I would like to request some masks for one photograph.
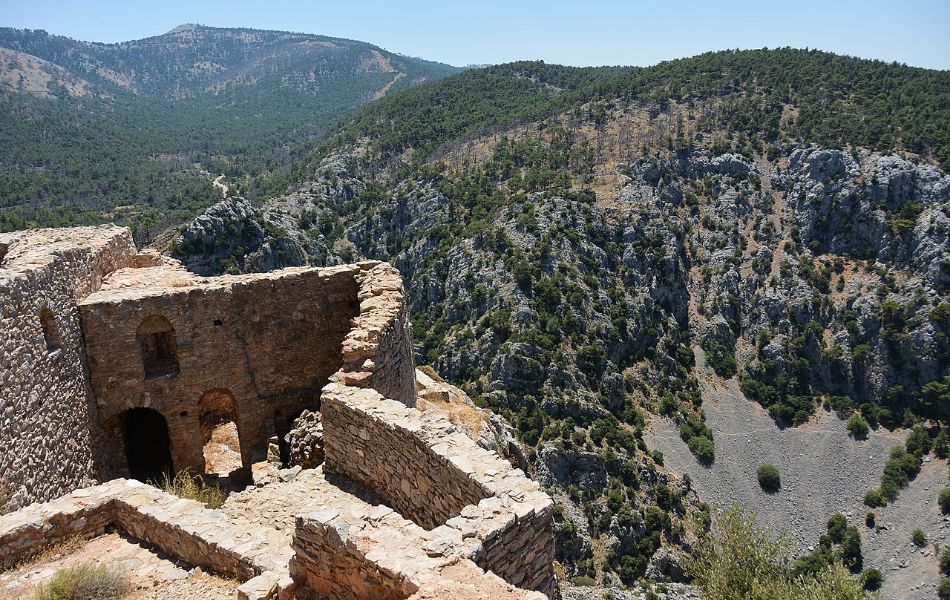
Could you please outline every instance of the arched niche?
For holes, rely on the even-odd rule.
[[[177,354],[177,345],[175,331],[172,325],[164,316],[151,316],[144,319],[137,329],[137,338],[139,343],[145,379],[153,379],[174,376],[179,373],[179,366]]]

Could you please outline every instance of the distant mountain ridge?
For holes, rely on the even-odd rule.
[[[139,241],[149,241],[151,230],[177,223],[221,197],[206,174],[226,174],[233,189],[251,197],[285,188],[288,167],[335,121],[358,106],[398,90],[458,72],[460,68],[396,54],[364,42],[300,33],[183,25],[159,36],[113,44],[78,41],[42,31],[0,28],[0,204],[0,231],[27,227],[115,221],[124,224],[149,223],[148,231]]]
[[[381,88],[398,77],[405,80],[399,88],[458,71],[455,67],[398,55],[364,42],[310,34],[237,28],[218,28],[186,23],[158,36],[112,44],[79,41],[38,30],[0,29],[0,46],[31,55],[54,64],[111,92],[129,91],[137,95],[175,99],[195,96],[204,93],[219,93],[233,86],[252,86],[259,83],[276,83],[278,87],[318,93],[326,84],[356,73],[366,80],[368,91]]]

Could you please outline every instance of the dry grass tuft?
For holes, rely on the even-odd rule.
[[[165,478],[161,486],[163,490],[179,497],[193,500],[203,503],[206,507],[214,509],[220,508],[224,502],[224,496],[219,488],[206,482],[199,476],[191,474],[185,471],[181,471],[172,479]]]
[[[34,593],[33,600],[117,600],[125,596],[132,590],[132,586],[128,578],[114,567],[105,564],[97,565],[84,564],[65,568],[58,570],[49,581],[38,586]]]

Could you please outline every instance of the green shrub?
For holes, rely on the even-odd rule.
[[[841,544],[841,554],[843,564],[856,574],[862,570],[863,562],[863,558],[860,535],[856,527],[850,526],[845,531]]]
[[[690,450],[701,464],[708,466],[714,463],[715,457],[715,447],[712,439],[705,436],[695,436],[689,439],[688,446]]]
[[[114,568],[104,564],[96,565],[83,564],[58,570],[49,581],[38,586],[34,593],[33,600],[116,600],[123,597],[131,591],[132,587],[126,576]]]
[[[827,526],[827,530],[829,537],[833,543],[838,544],[842,543],[847,526],[847,519],[842,513],[837,513],[829,519]]]
[[[876,514],[873,512],[868,512],[866,515],[865,523],[867,527],[872,528],[875,526],[876,520]]]
[[[852,414],[847,423],[847,428],[850,434],[856,439],[865,439],[869,432],[869,425],[866,419],[858,413]]]
[[[771,464],[765,464],[760,466],[757,472],[757,477],[761,488],[768,493],[775,493],[779,491],[781,487],[781,481],[780,474],[776,466]]]
[[[869,504],[867,494],[864,502],[870,506],[881,506],[896,499],[901,489],[907,486],[910,480],[914,479],[919,472],[921,464],[921,456],[915,451],[920,449],[916,443],[914,443],[915,452],[909,452],[904,447],[898,446],[892,449],[889,458],[885,464],[877,497],[873,498],[878,504]]]
[[[577,586],[586,587],[591,587],[596,585],[596,581],[594,578],[586,576],[577,576],[572,579],[572,583]]]
[[[941,553],[939,557],[939,565],[941,573],[945,575],[950,575],[950,547],[945,547]]]
[[[879,590],[883,582],[883,575],[877,568],[869,568],[862,573],[861,580],[862,586],[865,590],[872,591]]]
[[[916,546],[921,547],[925,546],[927,542],[927,537],[923,530],[919,528],[915,528],[912,534],[911,538],[913,542]]]
[[[950,600],[950,578],[943,578],[938,586],[938,597],[942,600]]]
[[[224,502],[224,497],[220,489],[215,486],[207,484],[204,479],[197,475],[193,476],[186,471],[181,471],[172,479],[165,478],[161,486],[164,491],[179,497],[194,500],[202,503],[209,508],[216,509],[221,507]]]
[[[737,363],[735,357],[735,350],[726,343],[721,341],[711,340],[705,343],[703,347],[706,352],[707,363],[711,366],[717,375],[724,378],[730,378],[736,375],[737,371]]]
[[[739,507],[733,506],[722,513],[716,521],[712,531],[701,536],[696,559],[688,565],[702,591],[703,600],[732,600],[737,599],[762,600],[809,600],[813,599],[860,600],[867,597],[860,582],[839,565],[831,565],[823,568],[816,574],[795,572],[790,566],[791,542],[785,534],[777,538],[770,529],[757,524],[754,515],[746,513]]]
[[[906,451],[919,457],[929,452],[931,443],[930,436],[927,430],[921,426],[919,425],[913,427],[912,431],[905,442]]]
[[[938,498],[938,502],[941,510],[943,514],[950,514],[950,487],[944,487],[940,492]]]
[[[884,506],[885,503],[881,494],[879,490],[873,489],[868,491],[865,495],[864,499],[864,503],[868,506],[874,508]]]

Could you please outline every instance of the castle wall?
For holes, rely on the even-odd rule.
[[[381,396],[377,392],[332,384],[324,390],[321,412],[324,433],[325,471],[342,474],[371,489],[407,518],[428,529],[434,528],[460,513],[465,506],[476,504],[489,494],[447,457],[433,450],[432,445],[443,442],[436,436],[429,440],[418,434],[427,424],[423,414]]]
[[[0,335],[0,483],[12,496],[10,508],[17,508],[33,502],[51,499],[93,482],[96,449],[100,434],[83,351],[83,338],[76,301],[99,288],[105,275],[134,263],[136,251],[128,229],[106,226],[101,227],[26,231],[0,235]]]
[[[268,438],[305,408],[317,408],[321,388],[342,364],[340,346],[350,327],[350,319],[357,314],[358,265],[321,269],[289,269],[274,273],[214,278],[196,278],[177,269],[148,269],[152,286],[138,285],[143,270],[117,274],[113,286],[85,299],[80,305],[91,373],[101,420],[112,435],[111,463],[104,466],[105,475],[126,475],[122,422],[128,409],[146,407],[160,412],[168,425],[174,469],[204,473],[203,438],[200,423],[202,397],[207,394],[232,395],[244,466],[265,455]],[[142,339],[142,325],[156,320],[170,325],[177,368],[166,375],[148,377]],[[129,287],[122,286],[122,277],[129,277]]]
[[[552,500],[521,471],[478,445],[442,416],[416,411],[411,335],[400,274],[386,263],[369,262],[323,269],[298,268],[263,274],[201,278],[154,254],[137,254],[127,230],[106,227],[38,232],[0,237],[0,288],[4,329],[0,330],[2,478],[16,488],[15,507],[29,500],[61,495],[97,474],[105,479],[128,472],[123,435],[148,458],[156,449],[150,436],[162,433],[176,470],[204,471],[203,445],[210,430],[208,416],[235,418],[245,468],[263,455],[270,437],[304,408],[321,408],[327,471],[355,480],[392,506],[341,506],[298,516],[291,549],[279,531],[238,521],[134,481],[114,480],[0,517],[0,565],[13,563],[51,543],[116,527],[183,560],[243,580],[238,597],[261,599],[290,595],[340,598],[537,598],[557,595],[553,566]]]
[[[397,401],[409,407],[415,407],[415,367],[413,357],[411,327],[405,307],[402,279],[397,270],[387,263],[379,263],[359,276],[360,286],[358,297],[360,304],[359,315],[355,318],[342,346],[343,364],[340,379],[347,385],[372,388],[384,396]]]
[[[333,383],[324,388],[322,399],[322,421],[324,429],[325,471],[343,475],[369,488],[400,514],[418,526],[431,530],[429,539],[440,539],[439,550],[446,555],[457,553],[512,584],[556,597],[556,580],[554,572],[553,501],[539,486],[496,454],[482,448],[439,414],[419,412],[370,390]]]

